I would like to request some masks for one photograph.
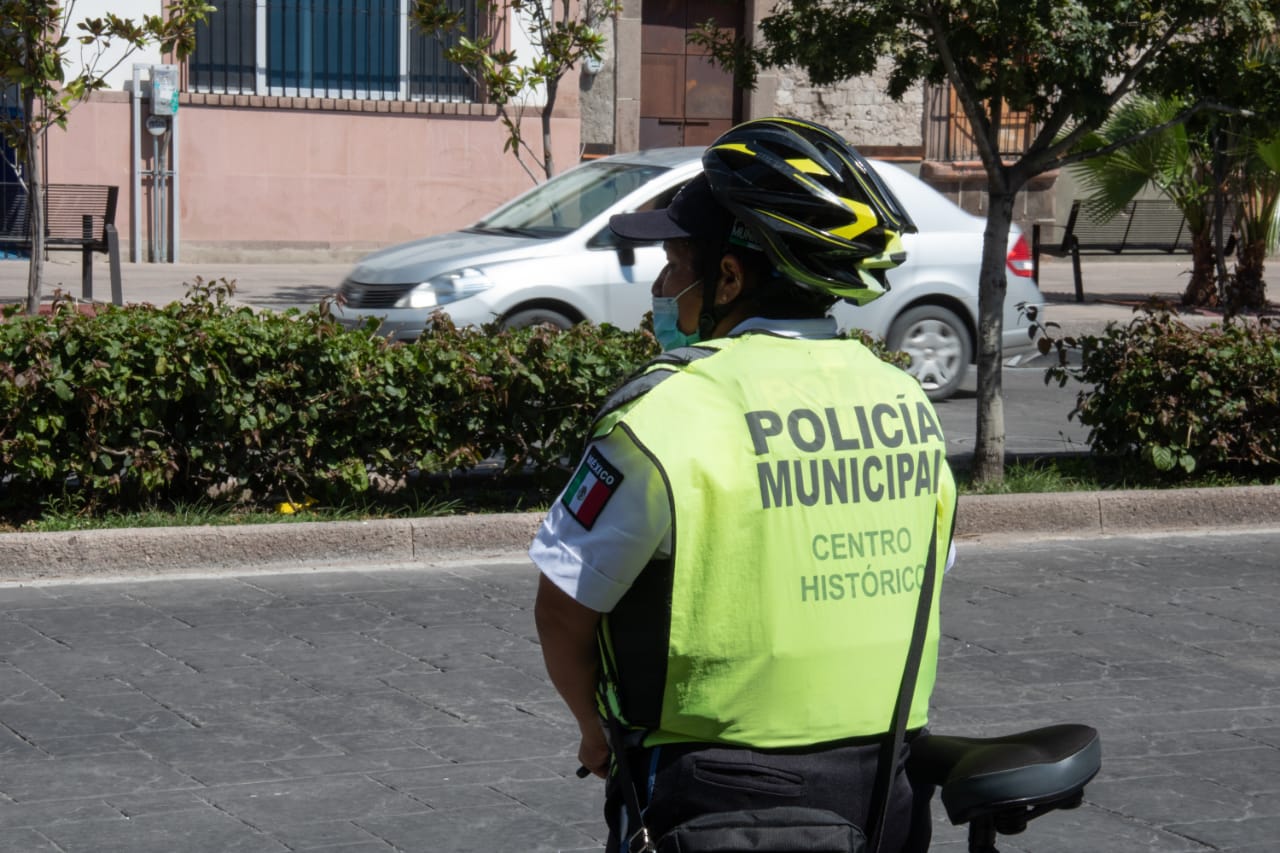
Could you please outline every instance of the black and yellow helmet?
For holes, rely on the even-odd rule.
[[[782,275],[798,283],[862,305],[888,290],[885,272],[906,260],[900,234],[917,231],[907,212],[868,163],[849,143],[828,128],[798,119],[775,117],[747,121],[728,131],[708,147],[701,160],[716,200],[749,228]]]

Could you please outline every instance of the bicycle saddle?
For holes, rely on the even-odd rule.
[[[940,786],[942,802],[954,826],[994,813],[1011,811],[1014,824],[1025,820],[1056,808],[1071,808],[1080,804],[1084,786],[1101,768],[1101,748],[1097,730],[1085,725],[1062,724],[994,738],[973,738],[928,734],[913,740],[906,770],[912,779]]]

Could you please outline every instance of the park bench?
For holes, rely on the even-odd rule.
[[[119,187],[112,185],[71,184],[49,184],[44,186],[46,248],[50,251],[80,251],[82,259],[82,300],[93,301],[93,252],[104,253],[108,258],[112,303],[122,305],[122,293],[118,234],[114,223]],[[15,193],[5,198],[0,215],[0,248],[30,252],[31,246],[27,193]]]
[[[1041,252],[1054,256],[1070,256],[1072,260],[1076,302],[1084,302],[1080,254],[1085,253],[1127,253],[1160,254],[1190,253],[1192,246],[1192,235],[1182,212],[1173,201],[1163,198],[1134,200],[1109,220],[1098,220],[1090,216],[1080,200],[1074,200],[1059,243],[1042,242],[1039,223],[1033,226],[1033,254],[1036,277],[1039,281],[1039,258]],[[1233,225],[1229,213],[1224,230],[1229,234]]]

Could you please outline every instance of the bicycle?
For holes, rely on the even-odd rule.
[[[968,824],[968,853],[996,853],[997,834],[1012,835],[1024,831],[1029,821],[1055,810],[1077,808],[1083,801],[1084,786],[1097,774],[1101,764],[1101,743],[1095,728],[1078,724],[1062,724],[991,738],[977,738],[931,734],[923,735],[912,742],[906,772],[913,781],[930,783],[939,787],[942,803],[952,825]]]

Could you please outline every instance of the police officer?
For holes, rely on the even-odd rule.
[[[956,493],[937,416],[915,379],[838,333],[826,312],[837,298],[865,304],[887,289],[884,272],[905,259],[899,235],[915,229],[905,211],[858,152],[827,128],[790,118],[747,121],[725,134],[705,151],[702,172],[663,210],[613,217],[611,228],[627,240],[662,240],[668,262],[653,285],[654,330],[666,351],[619,388],[603,406],[579,468],[538,531],[529,553],[541,572],[535,614],[548,674],[580,726],[579,761],[595,775],[608,776],[610,749],[601,721],[607,707],[628,733],[627,748],[648,827],[656,834],[701,812],[795,804],[827,808],[865,826],[878,749],[890,724],[930,544],[938,566],[949,563]],[[926,850],[929,835],[928,794],[914,796],[898,768],[881,851]],[[907,730],[923,728],[938,655],[937,589]],[[617,778],[606,787],[611,851],[630,833]]]

